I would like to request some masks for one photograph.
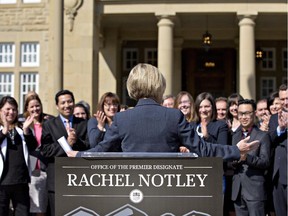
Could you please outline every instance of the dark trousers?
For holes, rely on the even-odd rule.
[[[243,196],[239,195],[236,201],[234,202],[235,212],[237,216],[265,216],[265,201],[253,201],[245,199]]]
[[[280,183],[276,183],[273,188],[273,199],[276,216],[282,216],[287,215],[287,185],[284,185]]]
[[[49,213],[50,211],[50,216],[55,216],[55,192],[53,191],[48,191],[48,204],[50,208]]]
[[[11,199],[14,210],[14,215],[17,216],[29,216],[30,206],[29,188],[28,184],[16,184],[18,185],[14,185],[0,186],[0,215],[9,215],[9,211],[10,201]]]

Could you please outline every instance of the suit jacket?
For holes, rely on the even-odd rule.
[[[54,191],[55,185],[55,176],[54,169],[55,157],[67,157],[65,152],[60,145],[57,140],[63,136],[67,139],[68,135],[65,127],[59,115],[56,117],[51,119],[45,122],[44,122],[42,130],[41,145],[40,150],[42,154],[46,157],[48,162],[47,171],[47,186],[49,191]],[[87,121],[83,119],[77,118],[74,115],[73,119],[72,126],[76,131],[77,139],[76,143],[72,147],[73,150],[85,150],[89,148],[89,143],[87,133]]]
[[[114,116],[112,125],[107,130],[103,141],[94,148],[87,151],[96,151],[103,152],[110,151],[120,145],[123,152],[179,152],[179,146],[184,145],[199,156],[211,156],[222,157],[225,159],[233,159],[240,158],[240,150],[235,146],[226,146],[208,143],[207,143],[196,134],[189,123],[185,119],[184,115],[180,110],[168,108],[162,106],[151,99],[140,99],[135,107],[124,112],[119,112]]]
[[[23,154],[25,162],[29,172],[30,177],[31,175],[31,168],[29,165],[30,163],[29,152],[34,151],[37,146],[37,142],[35,138],[32,133],[32,132],[29,134],[24,136],[23,129],[17,126],[15,128],[17,132],[20,136],[22,141],[23,150]],[[1,130],[0,137],[0,150],[1,154],[0,159],[0,179],[3,173],[4,166],[9,166],[6,161],[7,151],[8,146],[7,141],[7,136],[3,134],[2,133],[3,126],[1,124],[0,127],[0,132]]]
[[[270,138],[267,133],[262,131],[255,125],[252,130],[250,136],[250,141],[259,140],[260,144],[259,148],[248,153],[247,156],[246,161],[234,164],[235,169],[233,178],[232,187],[232,200],[235,201],[240,192],[246,199],[251,200],[258,201],[267,199],[267,192],[265,188],[265,173],[269,166],[270,152]],[[232,138],[232,145],[236,145],[242,138],[242,127],[240,126],[236,131]]]
[[[271,116],[269,123],[269,134],[271,138],[272,143],[272,147],[274,150],[274,161],[273,174],[272,178],[273,182],[279,182],[284,185],[287,185],[287,128],[284,133],[279,136],[278,136],[277,132],[278,122],[278,114],[276,114]]]
[[[96,118],[93,117],[88,120],[87,129],[87,131],[89,139],[90,147],[92,148],[96,146],[99,142],[103,140],[105,133],[105,131],[100,131],[97,126],[98,124],[98,122]],[[109,126],[108,127],[108,123],[107,125],[106,123],[104,127],[106,131],[107,130]]]
[[[216,143],[224,145],[227,145],[228,139],[228,126],[225,121],[219,120],[216,120],[209,122],[207,126],[207,130],[209,135],[206,139],[205,137],[205,141],[212,143]],[[198,127],[196,126],[200,123],[192,122],[191,123],[192,127],[195,129]]]

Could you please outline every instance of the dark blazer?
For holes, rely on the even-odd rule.
[[[274,160],[273,177],[273,182],[279,182],[283,185],[287,185],[287,130],[282,134],[279,136],[277,135],[278,119],[278,114],[276,114],[271,116],[269,123],[269,134],[271,138],[272,143],[272,147],[274,150]]]
[[[89,139],[90,147],[91,148],[95,147],[97,144],[103,140],[105,133],[105,131],[100,131],[97,126],[98,124],[97,118],[93,117],[88,120],[87,131]],[[107,130],[109,126],[107,125],[109,124],[105,124],[105,130]]]
[[[260,144],[259,148],[248,153],[246,161],[238,163],[238,162],[234,163],[235,170],[234,173],[232,185],[232,195],[231,197],[234,202],[237,198],[238,194],[240,193],[248,200],[259,201],[267,199],[267,192],[265,188],[265,173],[269,166],[270,152],[270,138],[267,133],[262,131],[255,125],[252,130],[250,136],[250,141],[259,140]],[[236,145],[242,138],[242,127],[240,126],[235,132],[232,138],[232,145]]]
[[[120,112],[115,115],[111,127],[107,130],[103,141],[94,148],[87,151],[94,151],[105,152],[110,150],[120,145],[123,152],[179,152],[180,145],[184,145],[199,156],[211,156],[222,157],[229,160],[234,159],[240,159],[240,150],[235,146],[226,146],[208,143],[195,134],[190,124],[186,121],[184,116],[181,111],[177,109],[167,108],[162,106],[151,99],[140,99],[135,107],[124,112]]]
[[[42,154],[46,157],[48,161],[47,172],[47,186],[49,191],[54,191],[55,185],[55,180],[54,167],[55,157],[67,157],[65,152],[60,145],[57,140],[63,136],[68,137],[68,135],[60,116],[51,119],[45,122],[44,122],[42,130],[41,145],[40,150]],[[73,146],[73,150],[85,150],[89,148],[89,143],[87,133],[87,121],[83,119],[77,118],[74,115],[73,119],[72,126],[76,130],[77,140]]]
[[[228,126],[226,122],[221,120],[216,120],[209,122],[207,126],[207,130],[209,135],[206,139],[205,137],[205,141],[212,143],[216,143],[224,145],[227,145],[228,139]],[[196,131],[197,125],[200,123],[192,122],[191,123],[192,126]]]

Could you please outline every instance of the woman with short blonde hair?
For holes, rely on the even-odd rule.
[[[137,101],[142,98],[150,98],[155,100],[156,102],[161,103],[162,99],[166,86],[166,81],[164,77],[157,68],[151,65],[147,64],[137,64],[131,71],[127,81],[127,88],[129,96]]]

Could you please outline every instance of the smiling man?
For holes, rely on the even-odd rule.
[[[58,116],[45,122],[43,125],[41,141],[41,153],[48,159],[47,174],[48,199],[50,208],[51,216],[55,215],[55,170],[54,165],[55,161],[55,157],[65,157],[67,156],[65,152],[60,145],[57,140],[63,136],[67,139],[68,143],[73,150],[85,150],[89,148],[89,143],[87,133],[87,121],[83,119],[73,116],[74,102],[74,97],[73,93],[68,90],[62,90],[57,93],[55,97],[56,107],[59,113]]]
[[[246,99],[238,101],[238,118],[240,122],[240,126],[236,131],[232,138],[232,144],[234,145],[246,137],[250,135],[250,141],[259,140],[260,144],[259,148],[250,152],[242,158],[242,161],[233,162],[232,165],[235,169],[233,178],[232,189],[232,196],[231,198],[234,202],[235,212],[237,216],[252,215],[265,215],[265,202],[267,199],[267,192],[265,186],[265,173],[269,166],[270,150],[270,139],[268,134],[258,128],[254,123],[256,105],[253,100]]]

